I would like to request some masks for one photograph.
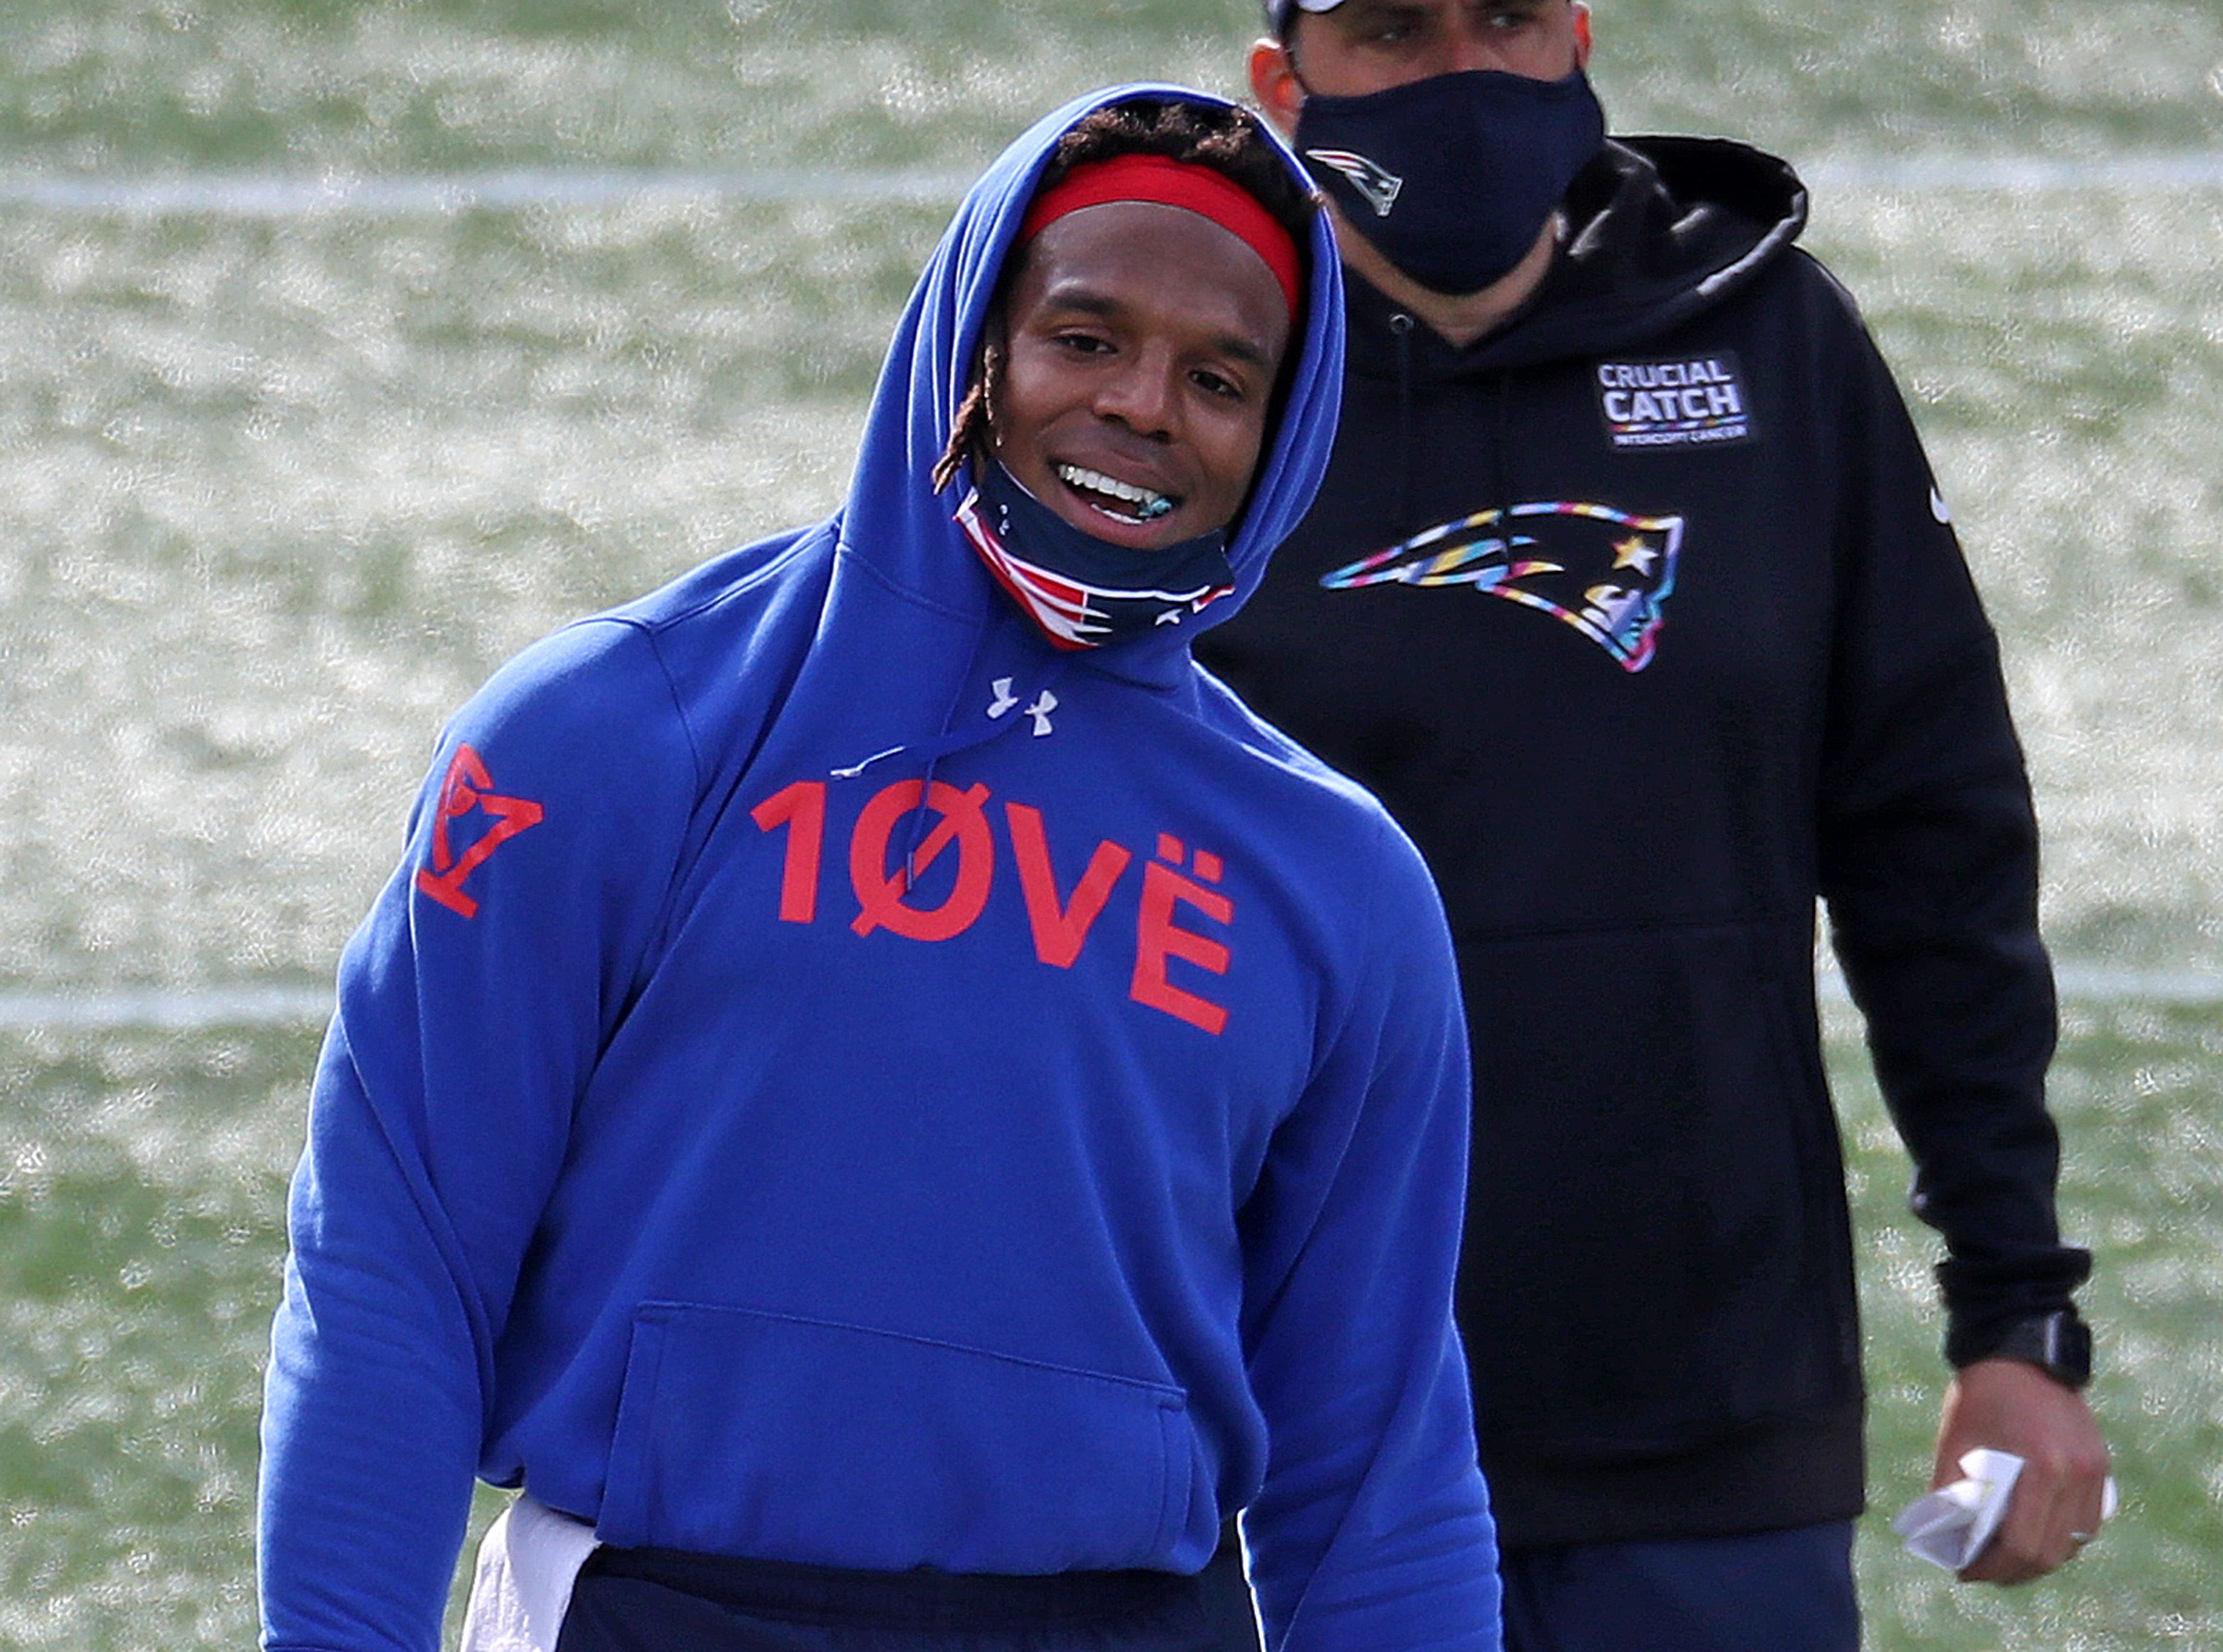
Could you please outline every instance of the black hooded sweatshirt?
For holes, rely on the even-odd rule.
[[[1197,650],[1250,703],[1378,794],[1421,846],[1441,886],[1459,950],[1476,1055],[1477,1115],[1461,1310],[1501,1537],[1509,1546],[1722,1535],[1853,1517],[1863,1505],[1860,1349],[1841,1151],[1820,1057],[1812,966],[1817,896],[1859,1006],[1886,1097],[1917,1165],[1912,1207],[1945,1235],[1949,1358],[1977,1358],[2015,1318],[2065,1306],[2089,1259],[2059,1242],[2052,1202],[2058,1147],[2041,1088],[2056,1030],[2050,966],[2037,934],[2034,813],[1990,631],[1905,406],[1846,292],[1793,242],[1804,220],[1805,192],[1782,162],[1722,141],[1649,138],[1612,142],[1570,192],[1565,243],[1538,295],[1506,326],[1460,350],[1353,279],[1345,416],[1325,490],[1246,610]]]

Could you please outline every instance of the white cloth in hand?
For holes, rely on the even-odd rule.
[[[1965,1477],[1915,1499],[1892,1520],[1892,1529],[1904,1538],[1908,1553],[1955,1573],[1974,1561],[1993,1536],[2006,1514],[2025,1460],[2011,1453],[1979,1448],[1964,1454],[1958,1463]],[[2116,1485],[2111,1476],[2104,1485],[2101,1521],[2112,1517],[2117,1509]]]

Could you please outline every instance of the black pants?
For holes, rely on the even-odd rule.
[[[924,1571],[889,1573],[737,1560],[655,1549],[598,1548],[579,1574],[557,1652],[1256,1652],[1257,1642],[1237,1548],[1227,1543],[1204,1573],[1193,1578],[1149,1571],[1068,1573],[1046,1577],[972,1576]]]
[[[1853,1524],[1846,1521],[1737,1536],[1595,1544],[1508,1551],[1502,1556],[1507,1652],[1858,1652],[1861,1634],[1852,1566]]]

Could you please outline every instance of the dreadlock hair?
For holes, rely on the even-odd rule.
[[[1320,194],[1293,175],[1256,115],[1239,108],[1146,99],[1096,109],[1063,135],[1036,186],[1036,194],[1051,188],[1078,166],[1132,154],[1156,155],[1217,171],[1248,192],[1289,235],[1308,273],[1310,237]],[[992,342],[1005,298],[1027,256],[1023,248],[1008,261],[1000,275],[970,386],[956,412],[948,443],[931,475],[935,492],[946,487],[967,457],[989,451],[989,409],[997,393],[1001,354]]]

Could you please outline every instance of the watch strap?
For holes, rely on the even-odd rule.
[[[1991,1345],[1962,1363],[1982,1358],[2008,1358],[2031,1364],[2070,1387],[2081,1388],[2090,1380],[2092,1364],[2091,1331],[2071,1308],[2013,1320]]]

